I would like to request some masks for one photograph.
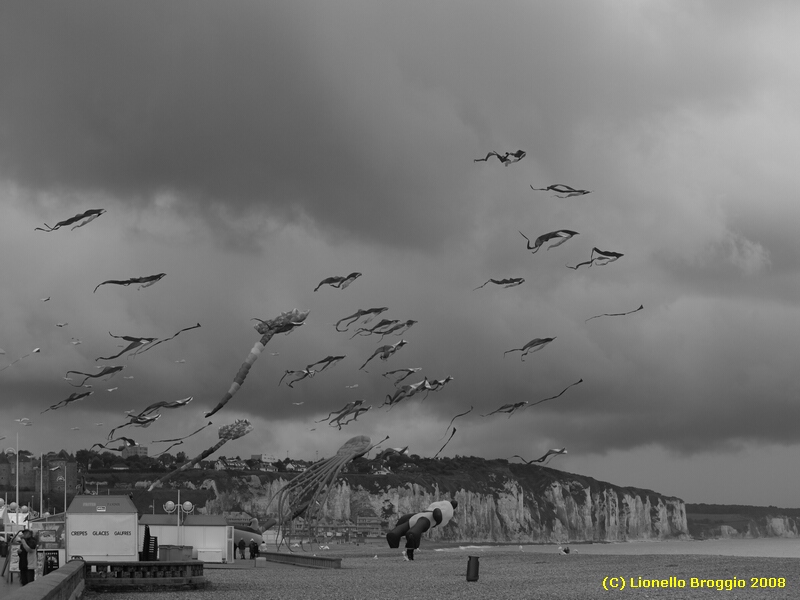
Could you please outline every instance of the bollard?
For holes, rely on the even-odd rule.
[[[479,556],[469,556],[468,561],[467,571],[466,578],[467,581],[477,581],[479,577]]]

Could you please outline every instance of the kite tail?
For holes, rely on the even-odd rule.
[[[217,442],[214,446],[204,451],[199,455],[190,461],[186,463],[177,469],[165,475],[150,485],[147,492],[151,492],[158,485],[163,483],[178,473],[187,470],[217,451],[229,440],[223,439]]]

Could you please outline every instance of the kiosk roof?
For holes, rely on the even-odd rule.
[[[68,513],[78,514],[93,513],[122,513],[126,514],[138,512],[132,500],[127,495],[109,495],[105,496],[97,495],[77,495],[69,505]]]

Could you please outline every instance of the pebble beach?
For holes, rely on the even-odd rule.
[[[254,598],[265,600],[321,599],[326,600],[399,600],[452,598],[497,600],[520,599],[564,600],[609,597],[617,594],[625,598],[668,598],[675,600],[694,598],[793,599],[800,597],[800,559],[791,558],[732,556],[692,554],[631,554],[632,545],[621,545],[627,554],[593,553],[591,546],[572,546],[570,555],[559,554],[555,546],[451,547],[423,546],[413,562],[404,560],[400,551],[376,544],[334,546],[318,554],[343,558],[341,569],[312,569],[263,561],[242,561],[229,565],[206,565],[205,574],[211,585],[207,590],[148,593],[147,600],[242,600]],[[142,600],[143,593],[89,594],[84,595],[85,600]],[[479,579],[470,583],[466,580],[468,556],[479,556]]]

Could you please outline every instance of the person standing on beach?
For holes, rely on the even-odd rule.
[[[245,550],[246,544],[244,540],[240,538],[238,545],[240,556],[240,557],[243,561],[245,558]]]
[[[37,556],[36,551],[37,541],[30,529],[24,529],[21,535],[20,546],[18,553],[19,559],[20,580],[22,587],[34,581],[36,566],[37,568]]]

